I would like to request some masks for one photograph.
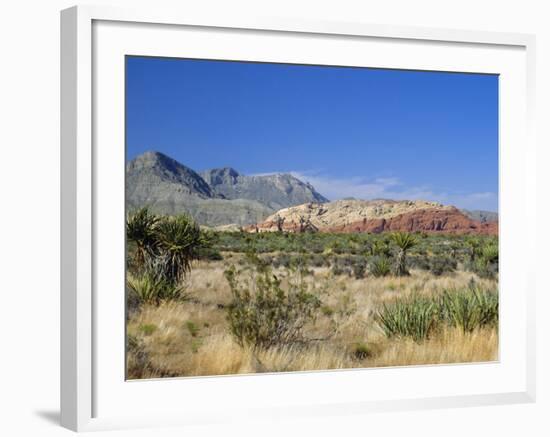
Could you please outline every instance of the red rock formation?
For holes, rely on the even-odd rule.
[[[350,233],[357,232],[378,233],[392,231],[437,233],[448,234],[469,234],[498,235],[498,222],[491,222],[483,223],[469,218],[455,208],[433,209],[421,209],[388,218],[363,218],[362,220],[335,226],[318,226],[320,232]],[[266,221],[254,226],[250,226],[246,229],[250,232],[255,231],[257,226],[259,232],[273,231],[278,229],[276,223],[271,221]],[[287,232],[298,232],[299,224],[291,221],[283,224],[283,230]]]
[[[389,231],[416,232],[457,234],[471,234],[498,235],[498,222],[493,222],[483,223],[471,219],[467,217],[456,208],[442,210],[435,209],[419,210],[389,218],[365,219],[359,222],[350,223],[343,226],[329,227],[322,230],[326,232],[362,232],[377,233]]]

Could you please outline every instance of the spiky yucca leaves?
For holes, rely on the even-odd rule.
[[[366,254],[375,257],[389,257],[391,254],[391,250],[386,241],[377,239],[371,242],[367,245]]]
[[[482,251],[482,255],[485,260],[490,263],[497,262],[498,262],[499,254],[498,244],[496,243],[490,243],[483,247]]]
[[[382,305],[375,315],[375,320],[388,337],[408,337],[418,342],[427,339],[431,332],[440,329],[444,325],[461,328],[464,333],[470,333],[477,329],[496,325],[498,321],[498,292],[494,289],[483,289],[474,284],[465,289],[459,289],[445,290],[441,296],[435,296],[427,297],[415,295],[395,300],[391,303]]]
[[[474,255],[471,259],[468,268],[482,278],[493,279],[498,275],[498,263],[499,257],[498,240],[492,240],[483,245],[481,242],[474,248]]]
[[[443,294],[440,301],[440,318],[452,326],[456,326],[462,329],[464,333],[471,332],[477,328],[487,325],[495,325],[498,321],[498,314],[499,310],[498,293],[494,290],[485,290],[476,286],[472,286],[465,290],[446,290]]]
[[[413,296],[408,298],[397,300],[389,304],[384,303],[379,311],[375,314],[375,319],[386,335],[388,337],[408,337],[417,342],[424,340],[428,337],[436,322],[437,308],[436,304],[433,299],[417,296]]]
[[[136,276],[128,275],[127,280],[127,286],[130,292],[134,293],[140,303],[158,304],[163,301],[172,300],[181,300],[186,298],[185,287],[180,284],[175,284],[164,278],[156,276],[148,272],[144,272]]]
[[[150,213],[147,207],[144,207],[128,215],[126,222],[126,231],[127,239],[135,243],[136,245],[136,249],[134,255],[134,261],[138,269],[144,265],[146,257],[153,255],[157,246],[157,239],[155,233],[155,227],[159,221],[159,218],[155,215]]]
[[[390,237],[393,243],[397,246],[397,250],[395,262],[395,272],[396,276],[408,276],[409,272],[407,268],[406,257],[407,251],[416,245],[418,241],[412,234],[401,232],[392,233]]]
[[[184,279],[191,268],[191,262],[199,258],[200,249],[208,246],[210,241],[209,236],[201,231],[199,225],[186,215],[180,215],[173,218],[168,218],[159,222],[155,228],[155,234],[160,254],[164,258],[167,265],[166,276],[176,282]]]

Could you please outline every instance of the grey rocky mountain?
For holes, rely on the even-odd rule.
[[[323,203],[329,201],[325,197],[318,193],[312,185],[303,182],[290,174],[281,173],[277,174],[245,176],[240,174],[233,168],[220,168],[201,172],[201,176],[208,183],[215,193],[227,199],[247,199],[257,201],[274,210],[310,202]]]
[[[498,212],[479,210],[470,210],[462,209],[461,212],[471,219],[485,223],[494,222],[498,221]]]
[[[323,202],[327,200],[311,186],[288,174],[261,176],[245,176],[230,168],[210,170],[201,175],[173,159],[159,152],[146,152],[127,163],[126,188],[126,202],[129,210],[148,205],[156,213],[169,214],[188,213],[203,225],[216,226],[229,224],[244,225],[260,222],[278,209],[309,202]]]

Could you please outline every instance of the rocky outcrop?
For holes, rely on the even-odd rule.
[[[498,222],[494,221],[490,222],[483,222],[470,219],[462,214],[457,208],[441,210],[434,209],[426,210],[420,210],[399,215],[391,218],[367,219],[358,222],[350,223],[344,226],[338,226],[331,228],[327,228],[326,231],[333,232],[361,232],[378,233],[390,231],[413,232],[439,233],[454,234],[473,234],[494,235],[498,235]]]
[[[498,221],[483,222],[469,218],[458,209],[452,206],[445,206],[435,202],[378,200],[374,201],[347,200],[320,205],[308,204],[281,210],[264,221],[246,229],[252,232],[276,231],[280,225],[284,232],[300,232],[300,222],[308,222],[321,232],[349,233],[354,232],[379,233],[393,231],[459,234],[475,234],[498,235]]]

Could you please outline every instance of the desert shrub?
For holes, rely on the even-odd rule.
[[[479,276],[483,278],[492,279],[496,278],[498,274],[498,268],[499,256],[498,243],[494,242],[491,242],[482,248],[480,254],[476,259],[474,263],[474,272]]]
[[[370,356],[371,352],[369,347],[366,343],[360,342],[359,342],[355,344],[354,343],[352,353],[353,357],[359,360],[362,360]]]
[[[326,266],[330,263],[329,262],[326,256],[316,253],[310,257],[310,264],[314,267],[321,267]]]
[[[350,255],[346,255],[342,256],[338,256],[333,258],[331,270],[334,276],[346,274],[351,277],[355,277],[357,279],[363,278],[366,270],[366,262],[363,256]]]
[[[351,274],[351,269],[348,267],[340,265],[336,263],[334,263],[331,268],[331,273],[335,276],[345,275],[346,274],[350,276]]]
[[[419,255],[409,256],[409,263],[410,267],[417,269],[419,269],[429,271],[431,267],[430,258],[427,256]]]
[[[355,279],[360,279],[364,278],[366,270],[367,264],[366,266],[366,262],[364,259],[360,259],[355,261],[352,267],[353,271],[353,276],[354,274]]]
[[[429,270],[432,274],[436,276],[440,276],[444,274],[451,273],[455,271],[457,267],[457,262],[454,258],[446,256],[442,256],[438,257],[432,257],[429,261]]]
[[[443,294],[440,300],[440,317],[450,325],[461,328],[465,332],[472,332],[474,329],[488,325],[495,325],[498,321],[498,313],[499,309],[498,294],[495,290],[485,290],[478,287],[470,287],[465,290],[446,290]]]
[[[196,337],[198,334],[200,330],[200,329],[195,323],[191,321],[187,321],[185,324],[186,329],[188,330],[192,337]]]
[[[391,250],[389,246],[385,240],[377,239],[371,241],[367,243],[365,251],[366,255],[369,255],[373,257],[391,257]]]
[[[211,247],[200,247],[197,252],[197,258],[201,260],[214,261],[221,261],[224,259],[222,255],[219,250],[216,249]]]
[[[388,304],[383,304],[376,314],[375,319],[387,337],[408,337],[417,342],[427,339],[436,322],[437,310],[437,306],[433,299],[419,296],[413,296],[402,299],[400,299]]]
[[[126,340],[126,368],[127,376],[131,379],[140,379],[148,376],[150,372],[151,366],[149,360],[149,355],[145,347],[143,340],[131,335],[127,335]]]
[[[232,299],[227,308],[227,317],[230,331],[239,345],[265,349],[275,346],[302,343],[308,341],[304,335],[304,328],[307,323],[313,321],[321,304],[320,300],[309,291],[299,272],[292,271],[286,279],[287,286],[283,288],[281,279],[272,273],[269,267],[256,267],[243,271],[237,271],[234,266],[225,271],[225,276],[231,289]]]
[[[141,324],[143,325],[139,325],[139,330],[146,336],[152,335],[157,329],[157,326],[153,324]]]
[[[371,261],[369,266],[369,270],[372,275],[376,277],[383,277],[388,276],[391,272],[391,264],[388,258],[383,256],[379,257],[374,257]]]
[[[333,308],[328,305],[323,305],[321,308],[321,313],[326,316],[329,317],[331,317],[334,313],[335,312]]]
[[[290,254],[286,253],[282,253],[274,257],[271,263],[274,268],[284,267],[285,268],[289,268],[291,265],[292,260],[292,256]]]
[[[484,240],[480,237],[472,237],[467,240],[468,250],[468,257],[467,268],[478,275],[479,277],[487,279],[495,279],[498,274],[498,262],[499,258],[498,241],[496,238],[492,238]]]

